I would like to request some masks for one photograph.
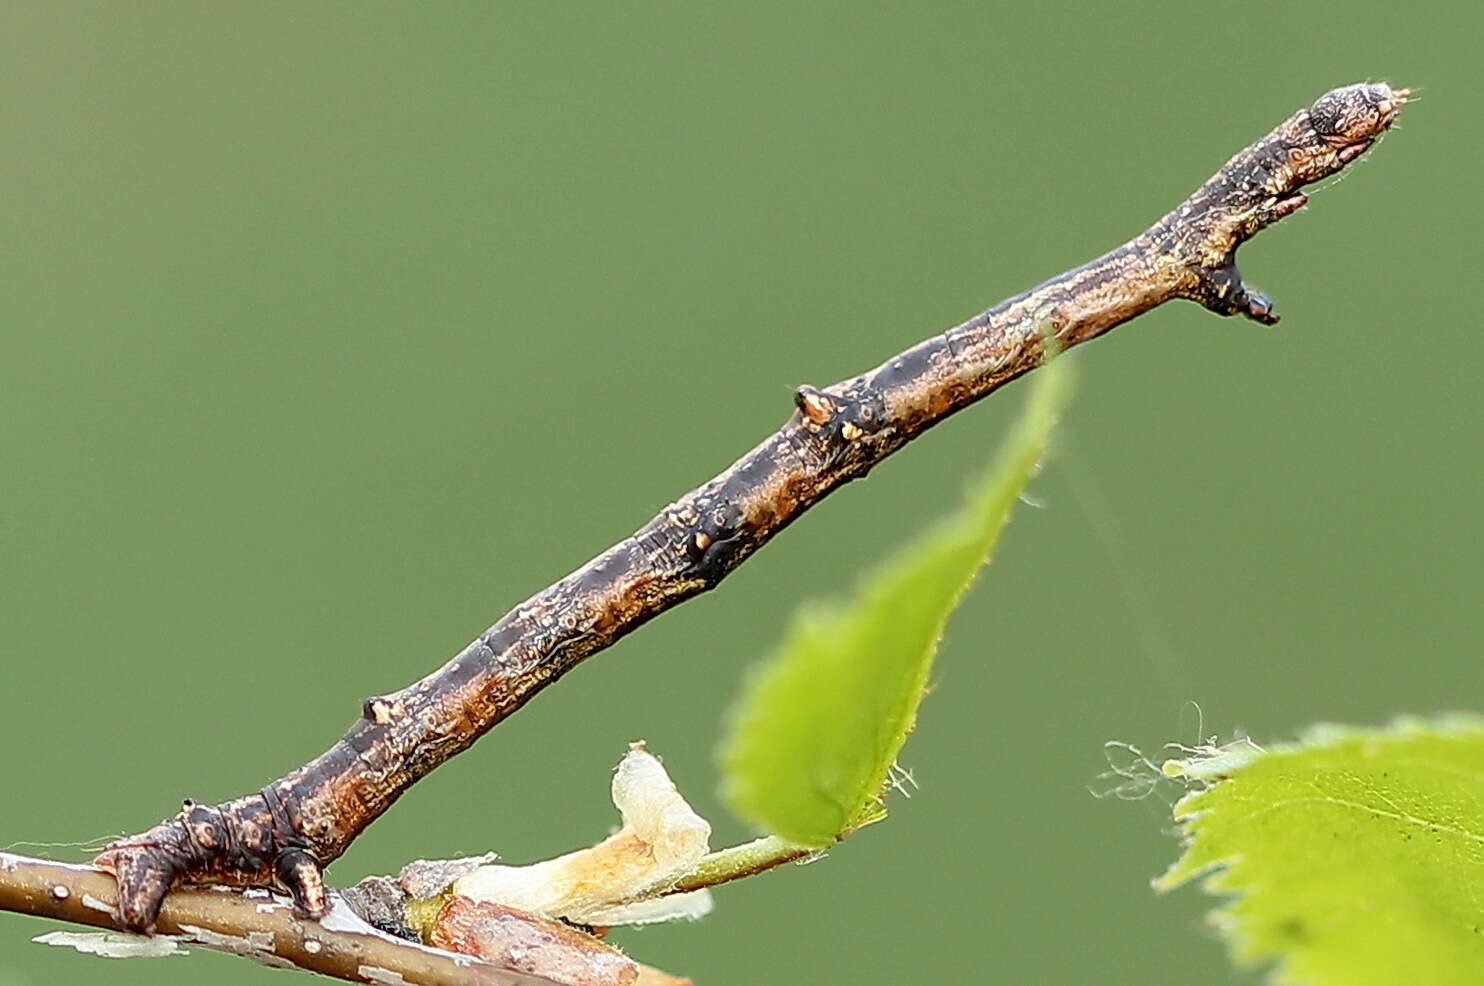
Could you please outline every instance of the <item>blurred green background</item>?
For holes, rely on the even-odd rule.
[[[1244,145],[1331,87],[1369,78],[1422,87],[1422,97],[1372,158],[1242,253],[1248,280],[1274,294],[1286,321],[1272,331],[1172,303],[1076,354],[1083,384],[1049,465],[951,629],[919,730],[905,752],[922,790],[822,863],[722,889],[710,920],[620,937],[637,956],[711,986],[765,982],[1244,983],[1200,919],[1209,902],[1192,890],[1157,899],[1147,884],[1176,854],[1164,803],[1093,800],[1103,741],[1193,739],[1186,702],[1203,705],[1206,732],[1281,739],[1316,719],[1378,724],[1397,713],[1480,707],[1481,587],[1479,320],[1480,5],[1461,3],[999,4],[6,3],[1,11],[0,556],[5,772],[0,841],[81,842],[146,827],[189,797],[214,800],[253,790],[331,744],[364,698],[424,675],[514,604],[632,530],[782,422],[796,383],[831,383],[1141,231]],[[854,574],[956,500],[1020,401],[1015,388],[946,425],[810,515],[723,585],[604,653],[415,789],[331,870],[342,885],[416,857],[496,850],[516,862],[566,851],[608,832],[608,774],[630,739],[646,737],[726,843],[750,834],[718,805],[712,751],[743,671],[772,645],[799,599]],[[0,983],[258,983],[284,976],[218,955],[110,964],[25,943],[50,925],[4,914]]]

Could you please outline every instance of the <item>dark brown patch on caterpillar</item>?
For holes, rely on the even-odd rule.
[[[1270,325],[1278,320],[1269,299],[1245,286],[1233,259],[1242,241],[1306,204],[1301,187],[1337,173],[1373,145],[1406,103],[1407,91],[1366,83],[1332,91],[1236,155],[1177,208],[1125,245],[1004,302],[861,375],[826,388],[799,388],[790,420],[726,471],[677,500],[636,534],[517,607],[436,672],[396,693],[369,699],[354,725],[330,750],[257,793],[214,807],[193,804],[145,833],[111,844],[95,862],[119,878],[121,923],[134,931],[151,928],[165,894],[178,881],[284,885],[304,914],[321,915],[325,899],[319,872],[421,777],[469,745],[570,668],[678,603],[707,590],[820,499],[868,470],[914,437],[1043,362],[1049,348],[1076,346],[1172,298],[1191,299],[1222,315],[1242,315]]]

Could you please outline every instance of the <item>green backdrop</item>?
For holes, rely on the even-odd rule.
[[[1192,739],[1181,710],[1199,701],[1209,731],[1282,739],[1316,718],[1359,723],[1481,704],[1479,373],[1480,6],[1475,2],[998,4],[82,3],[10,0],[1,8],[0,605],[4,770],[0,841],[81,842],[149,826],[187,795],[212,801],[254,789],[331,744],[369,696],[422,676],[515,603],[630,531],[784,420],[794,384],[835,381],[1142,230],[1243,145],[1330,87],[1372,77],[1423,88],[1396,133],[1363,165],[1243,252],[1248,279],[1275,295],[1286,321],[1271,330],[1173,303],[1075,354],[1083,382],[1051,462],[950,630],[920,729],[905,752],[922,790],[822,863],[724,888],[708,921],[620,936],[637,956],[712,986],[774,982],[1243,983],[1200,920],[1208,902],[1193,890],[1158,899],[1147,884],[1176,853],[1164,804],[1093,800],[1103,741]],[[749,834],[717,803],[712,750],[744,669],[772,645],[799,599],[847,578],[950,504],[990,452],[1019,398],[1014,388],[933,433],[816,511],[724,584],[603,654],[415,789],[331,870],[338,884],[424,856],[496,850],[515,862],[568,850],[608,832],[608,774],[629,740],[645,737],[727,842]],[[282,982],[285,976],[218,955],[111,964],[26,943],[50,924],[1,915],[0,985]]]

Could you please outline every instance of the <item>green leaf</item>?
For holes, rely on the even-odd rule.
[[[1209,891],[1238,896],[1212,916],[1241,963],[1276,961],[1275,982],[1315,986],[1475,986],[1484,981],[1484,719],[1457,718],[1432,724],[1410,719],[1385,730],[1314,729],[1301,744],[1240,758],[1224,767],[1202,757],[1165,766],[1168,774],[1204,775],[1213,785],[1178,801],[1175,812],[1187,838],[1186,854],[1154,886],[1165,890],[1210,872],[1202,885]]]
[[[753,674],[735,712],[731,732],[721,751],[727,801],[739,815],[797,845],[818,849],[885,815],[880,800],[900,750],[913,727],[945,621],[989,554],[1019,494],[1041,458],[1056,415],[1069,391],[1068,371],[1061,360],[1035,373],[1029,400],[987,475],[970,489],[965,506],[917,538],[861,582],[850,601],[811,604],[801,608],[781,645]]]

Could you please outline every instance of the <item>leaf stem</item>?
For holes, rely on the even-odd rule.
[[[682,893],[715,886],[771,870],[786,864],[806,862],[822,855],[826,850],[812,849],[788,842],[777,836],[767,836],[742,844],[726,848],[709,854],[702,859],[696,868],[671,887],[666,893]]]

